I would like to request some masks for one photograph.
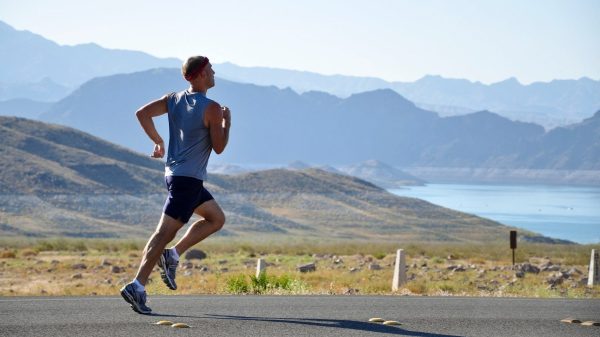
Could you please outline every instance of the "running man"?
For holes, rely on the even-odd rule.
[[[192,56],[182,65],[182,75],[191,84],[187,90],[166,95],[145,105],[135,113],[145,132],[154,143],[153,158],[162,158],[165,152],[163,140],[157,131],[152,119],[167,113],[169,122],[169,145],[165,169],[165,178],[168,194],[160,221],[145,247],[140,265],[134,280],[121,289],[121,295],[131,306],[133,310],[141,314],[150,314],[151,310],[146,304],[145,286],[152,270],[157,263],[160,267],[162,280],[172,290],[178,289],[175,278],[179,257],[188,249],[222,228],[225,222],[225,214],[212,196],[202,185],[207,176],[207,165],[212,149],[218,154],[223,152],[228,142],[231,119],[230,110],[207,98],[206,91],[215,85],[213,68],[206,56]],[[166,245],[174,239],[177,233],[189,220],[194,212],[204,219],[193,223],[182,238],[173,247],[165,249]]]

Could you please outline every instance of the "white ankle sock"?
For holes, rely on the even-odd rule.
[[[145,289],[144,285],[143,285],[136,279],[135,278],[133,282],[132,282],[137,291],[145,291]]]
[[[173,258],[178,261],[179,261],[179,255],[175,247],[171,247],[170,250],[171,250],[173,254]]]

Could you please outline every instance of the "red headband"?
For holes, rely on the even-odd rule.
[[[189,73],[184,76],[187,81],[190,81],[196,78],[208,63],[210,61],[209,60],[206,56],[203,61],[201,63],[194,71]]]

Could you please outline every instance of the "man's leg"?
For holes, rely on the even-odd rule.
[[[121,290],[121,295],[131,306],[133,310],[141,314],[149,314],[153,311],[146,305],[146,294],[144,286],[147,282],[149,276],[153,268],[167,244],[174,238],[178,230],[183,226],[182,222],[167,215],[163,214],[158,225],[156,230],[150,238],[144,250],[142,260],[134,281],[124,286]]]
[[[204,218],[205,219],[194,222],[189,228],[185,234],[174,247],[177,251],[178,254],[182,254],[191,247],[198,243],[217,231],[221,229],[225,222],[225,216],[222,210],[215,200],[213,199],[205,202],[195,209],[194,213]]]
[[[174,239],[177,232],[184,224],[180,221],[169,216],[163,213],[163,214],[155,232],[151,236],[143,252],[142,260],[135,278],[143,285],[145,285],[152,270],[156,264],[168,243]]]

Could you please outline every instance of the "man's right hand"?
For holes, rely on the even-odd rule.
[[[167,106],[168,94],[159,99],[151,102],[136,111],[136,116],[145,132],[151,140],[155,143],[153,152],[150,156],[153,158],[162,158],[164,155],[164,144],[162,139],[158,133],[152,120],[152,118],[157,117],[166,113],[167,113]]]
[[[231,125],[231,113],[228,107],[225,106],[221,107],[221,108],[223,115],[223,127],[228,129]]]
[[[151,156],[153,158],[163,158],[165,153],[164,147],[164,143],[162,142],[160,143],[156,143],[154,146],[154,150]]]

